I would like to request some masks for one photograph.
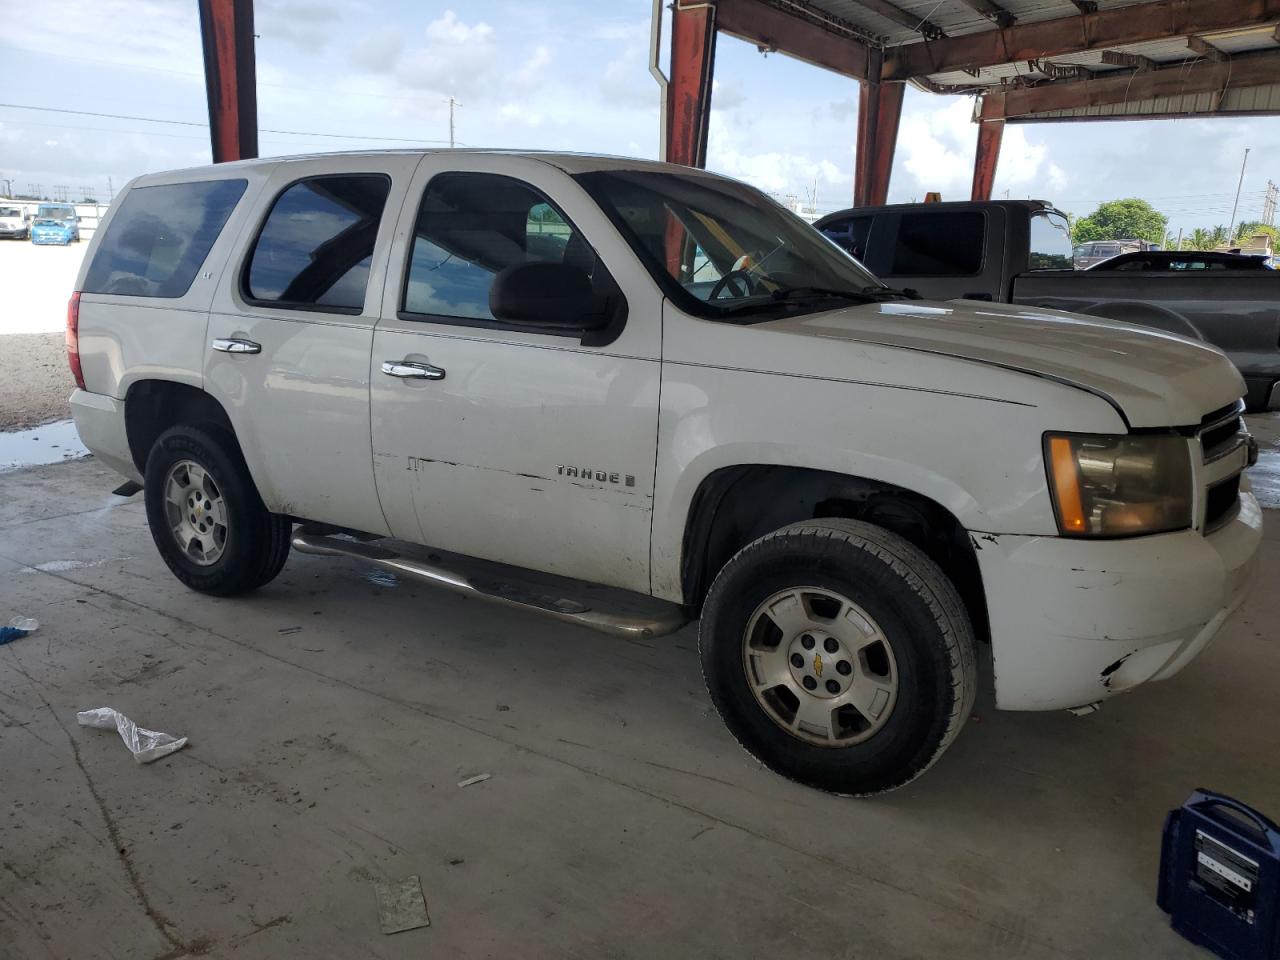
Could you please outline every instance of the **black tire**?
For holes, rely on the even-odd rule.
[[[217,427],[176,426],[162,433],[153,445],[146,463],[144,493],[148,521],[156,547],[174,575],[191,589],[217,596],[231,596],[247,593],[273,580],[285,565],[291,545],[292,523],[287,517],[270,513],[262,502],[233,436]],[[201,565],[184,552],[170,526],[165,505],[165,483],[171,467],[184,459],[200,466],[213,480],[222,497],[226,512],[225,539],[220,557],[208,565]]]
[[[775,772],[801,783],[843,795],[871,795],[899,788],[924,773],[954,740],[972,709],[977,687],[976,648],[970,622],[954,586],[938,566],[913,544],[882,528],[853,520],[829,519],[796,523],[753,541],[733,557],[718,574],[708,594],[698,635],[703,673],[710,695],[728,728],[746,750]],[[897,696],[883,718],[867,725],[866,739],[846,745],[814,744],[784,729],[753,694],[744,652],[748,627],[762,604],[782,591],[803,587],[827,590],[857,604],[872,619],[888,642],[896,671]]]

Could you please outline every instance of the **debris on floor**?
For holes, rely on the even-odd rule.
[[[33,618],[19,616],[13,618],[8,626],[0,628],[0,645],[19,639],[37,630],[40,622]]]
[[[392,934],[430,925],[426,902],[421,889],[419,876],[412,875],[401,880],[390,881],[373,879],[378,905],[380,926],[383,934]]]
[[[366,574],[366,579],[371,583],[377,586],[386,587],[394,587],[398,586],[399,580],[395,574],[388,571],[374,569]]]
[[[77,721],[80,725],[101,729],[110,729],[114,727],[139,764],[148,763],[173,753],[186,745],[187,739],[139,727],[127,717],[110,707],[100,707],[77,713]]]
[[[487,773],[482,773],[463,780],[458,783],[458,788],[466,787],[481,782],[485,781],[491,778],[491,774]]]

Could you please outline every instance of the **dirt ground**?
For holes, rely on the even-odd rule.
[[[0,335],[0,431],[16,430],[70,417],[68,398],[75,386],[67,364],[64,335],[60,333]]]
[[[74,386],[66,361],[64,339],[66,306],[88,242],[63,247],[34,245],[17,241],[0,242],[0,432],[11,431],[70,417],[67,401]]]

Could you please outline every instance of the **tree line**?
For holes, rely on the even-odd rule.
[[[1168,218],[1146,201],[1135,197],[1102,203],[1092,214],[1072,220],[1072,238],[1074,243],[1124,239],[1140,239],[1170,250],[1177,246],[1177,235],[1168,232]],[[1233,237],[1228,238],[1229,228],[1225,225],[1197,228],[1183,235],[1181,248],[1189,250],[1212,250],[1219,246],[1232,247],[1246,245],[1255,234],[1264,233],[1272,237],[1273,243],[1280,245],[1280,230],[1259,221],[1245,221],[1236,226]]]

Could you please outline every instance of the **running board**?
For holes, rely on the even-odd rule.
[[[672,633],[689,620],[680,606],[629,591],[588,583],[393,540],[362,542],[343,536],[331,536],[314,529],[299,526],[292,537],[292,547],[301,553],[355,558],[391,572],[465,595],[475,596],[624,638],[650,638]]]

